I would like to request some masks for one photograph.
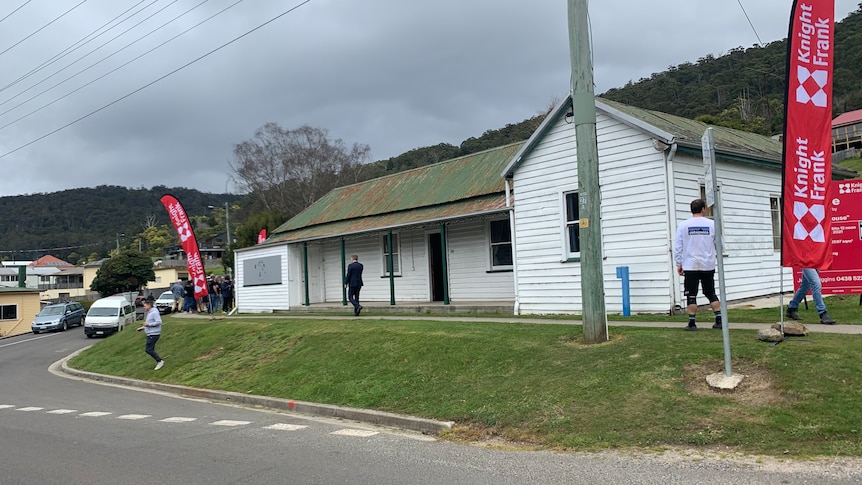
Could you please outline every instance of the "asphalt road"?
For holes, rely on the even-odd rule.
[[[454,444],[418,434],[344,421],[323,419],[251,409],[90,382],[50,372],[49,366],[90,343],[79,328],[65,332],[0,339],[0,484],[208,484],[542,484],[679,484],[702,483],[741,484],[862,484],[862,464],[859,460],[788,463],[754,458],[737,459],[693,453],[638,454],[628,453],[579,454],[504,450]]]

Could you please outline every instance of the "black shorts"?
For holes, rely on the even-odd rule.
[[[715,291],[714,277],[715,271],[690,271],[686,270],[684,273],[684,293],[687,298],[689,304],[694,304],[698,291],[698,287],[701,286],[704,294],[710,302],[719,301]]]

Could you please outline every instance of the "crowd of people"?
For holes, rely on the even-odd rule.
[[[220,311],[224,313],[230,313],[234,306],[234,284],[229,275],[215,276],[210,274],[207,278],[207,295],[201,298],[195,298],[194,286],[191,280],[179,280],[171,286],[171,291],[174,298],[172,312],[197,313],[203,313],[214,314]]]

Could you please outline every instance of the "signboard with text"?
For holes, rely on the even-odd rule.
[[[862,180],[849,180],[847,181],[832,181],[830,189],[831,200],[832,246],[832,264],[829,269],[820,271],[823,294],[862,294]],[[798,289],[801,273],[798,268],[794,268],[794,287]]]

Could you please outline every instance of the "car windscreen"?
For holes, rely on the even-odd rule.
[[[87,315],[88,316],[119,316],[119,308],[101,307],[91,307]]]
[[[43,309],[39,312],[39,316],[44,316],[63,315],[65,306],[48,306]]]

